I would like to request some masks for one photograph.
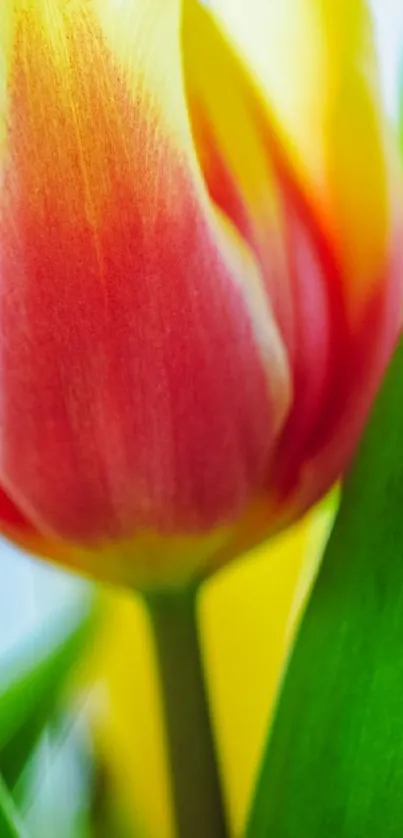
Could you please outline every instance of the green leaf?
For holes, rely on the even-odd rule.
[[[0,834],[1,838],[27,838],[26,834],[13,801],[1,777],[0,778]]]
[[[343,492],[340,509],[292,655],[260,773],[246,838],[400,838],[403,834],[403,343],[395,354]]]
[[[24,822],[31,838],[87,838],[91,835],[90,820],[94,769],[88,731],[85,719],[75,710],[60,715],[57,723],[53,723],[50,728],[46,728],[23,776],[22,795],[19,788],[18,800],[22,802],[20,808],[24,816]],[[109,834],[115,838],[115,832]]]
[[[23,648],[19,649],[10,662],[2,665],[0,669],[0,769],[8,786],[13,787],[18,779],[52,713],[55,709],[69,673],[91,636],[97,610],[94,606],[94,598],[81,605],[58,619],[57,624],[47,626],[46,631],[32,638]]]

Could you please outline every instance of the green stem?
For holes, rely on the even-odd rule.
[[[162,695],[176,824],[176,838],[226,838],[227,832],[211,725],[198,636],[196,608],[197,591],[193,589],[172,590],[149,595],[145,598],[152,627]]]

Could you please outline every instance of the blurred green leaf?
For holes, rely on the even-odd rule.
[[[0,778],[0,834],[1,838],[27,838],[26,832],[25,832],[13,801],[1,777]]]
[[[81,714],[60,716],[59,722],[44,731],[19,785],[18,798],[25,825],[31,838],[94,838],[90,823],[94,777],[94,767],[92,761],[92,749],[85,721]],[[115,838],[115,833],[111,832],[111,837]]]
[[[403,345],[394,357],[344,489],[337,519],[290,661],[261,770],[247,833],[249,838],[399,838],[403,833]]]
[[[87,598],[85,603],[63,615],[58,619],[56,624],[49,625],[41,634],[34,637],[14,654],[11,661],[0,666],[0,769],[8,786],[13,788],[51,715],[57,706],[59,698],[72,667],[82,652],[91,636],[97,611],[93,598]]]

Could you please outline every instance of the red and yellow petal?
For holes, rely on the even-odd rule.
[[[365,0],[287,0],[281,4],[252,0],[246,16],[243,0],[215,0],[214,6],[231,35],[247,57],[266,96],[276,120],[278,131],[331,235],[342,270],[345,300],[352,323],[359,316],[361,304],[365,305],[379,279],[389,247],[389,234],[393,204],[391,200],[390,159],[377,75],[377,64],[369,9]]]
[[[186,0],[184,7],[184,64],[190,114],[195,141],[205,179],[212,198],[232,220],[249,244],[261,267],[263,279],[286,345],[292,373],[292,432],[288,437],[287,458],[292,464],[299,455],[313,426],[317,423],[334,363],[335,332],[340,320],[340,270],[313,203],[305,193],[297,171],[285,154],[276,126],[261,95],[229,43],[220,32],[211,14],[194,0]],[[265,529],[273,525],[267,498]],[[269,481],[273,478],[273,463],[266,474]],[[259,500],[252,508],[255,521]],[[248,509],[245,520],[251,519]]]
[[[195,534],[162,534],[152,530],[139,530],[133,539],[111,541],[94,547],[55,536],[50,532],[39,531],[21,512],[19,507],[12,502],[4,490],[0,488],[0,534],[24,551],[34,556],[48,560],[102,581],[119,585],[124,584],[141,589],[150,589],[160,586],[181,586],[193,575],[200,574],[200,568],[212,566],[218,555],[233,539],[233,529],[232,525],[217,527],[205,533]]]
[[[48,536],[97,548],[112,540],[130,542],[137,530],[168,534],[212,531],[237,517],[261,484],[289,406],[290,381],[286,353],[253,254],[233,224],[209,200],[194,151],[181,75],[179,3],[122,0],[118,15],[112,1],[16,0],[3,15],[13,36],[12,62],[7,65],[7,136],[1,164],[2,192],[0,208],[0,320],[2,335],[0,367],[2,381],[0,474],[9,494],[37,529]]]
[[[270,517],[281,526],[320,495],[344,468],[356,442],[398,332],[402,307],[401,259],[398,242],[402,230],[403,207],[396,200],[396,170],[386,134],[376,76],[376,64],[368,9],[362,1],[324,4],[318,0],[290,0],[281,6],[254,0],[246,16],[244,4],[219,0],[214,5],[255,74],[255,85],[246,82],[239,70],[239,62],[221,36],[221,49],[211,16],[189,0],[193,19],[204,17],[203,44],[209,43],[209,69],[203,71],[202,49],[197,50],[194,25],[189,25],[189,78],[199,56],[196,89],[198,100],[193,120],[202,150],[206,144],[210,152],[200,154],[212,195],[231,209],[235,205],[233,217],[258,252],[266,280],[270,273],[269,261],[272,251],[270,211],[275,203],[287,258],[287,283],[277,281],[276,312],[288,346],[293,374],[293,406],[270,471]],[[247,197],[248,226],[234,201],[235,183]],[[253,123],[255,146],[247,137]],[[259,197],[264,192],[268,196],[265,207]],[[240,127],[234,141],[236,123]],[[227,155],[218,156],[223,147]]]

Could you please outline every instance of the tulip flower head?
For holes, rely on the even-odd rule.
[[[214,15],[195,0],[7,0],[0,12],[0,526],[5,535],[28,549],[103,578],[144,587],[179,582],[229,560],[301,514],[324,493],[344,469],[353,450],[395,340],[399,324],[401,292],[395,252],[400,216],[378,90],[368,11],[360,0],[289,0],[281,4],[251,0],[246,11],[236,2],[217,2]]]

